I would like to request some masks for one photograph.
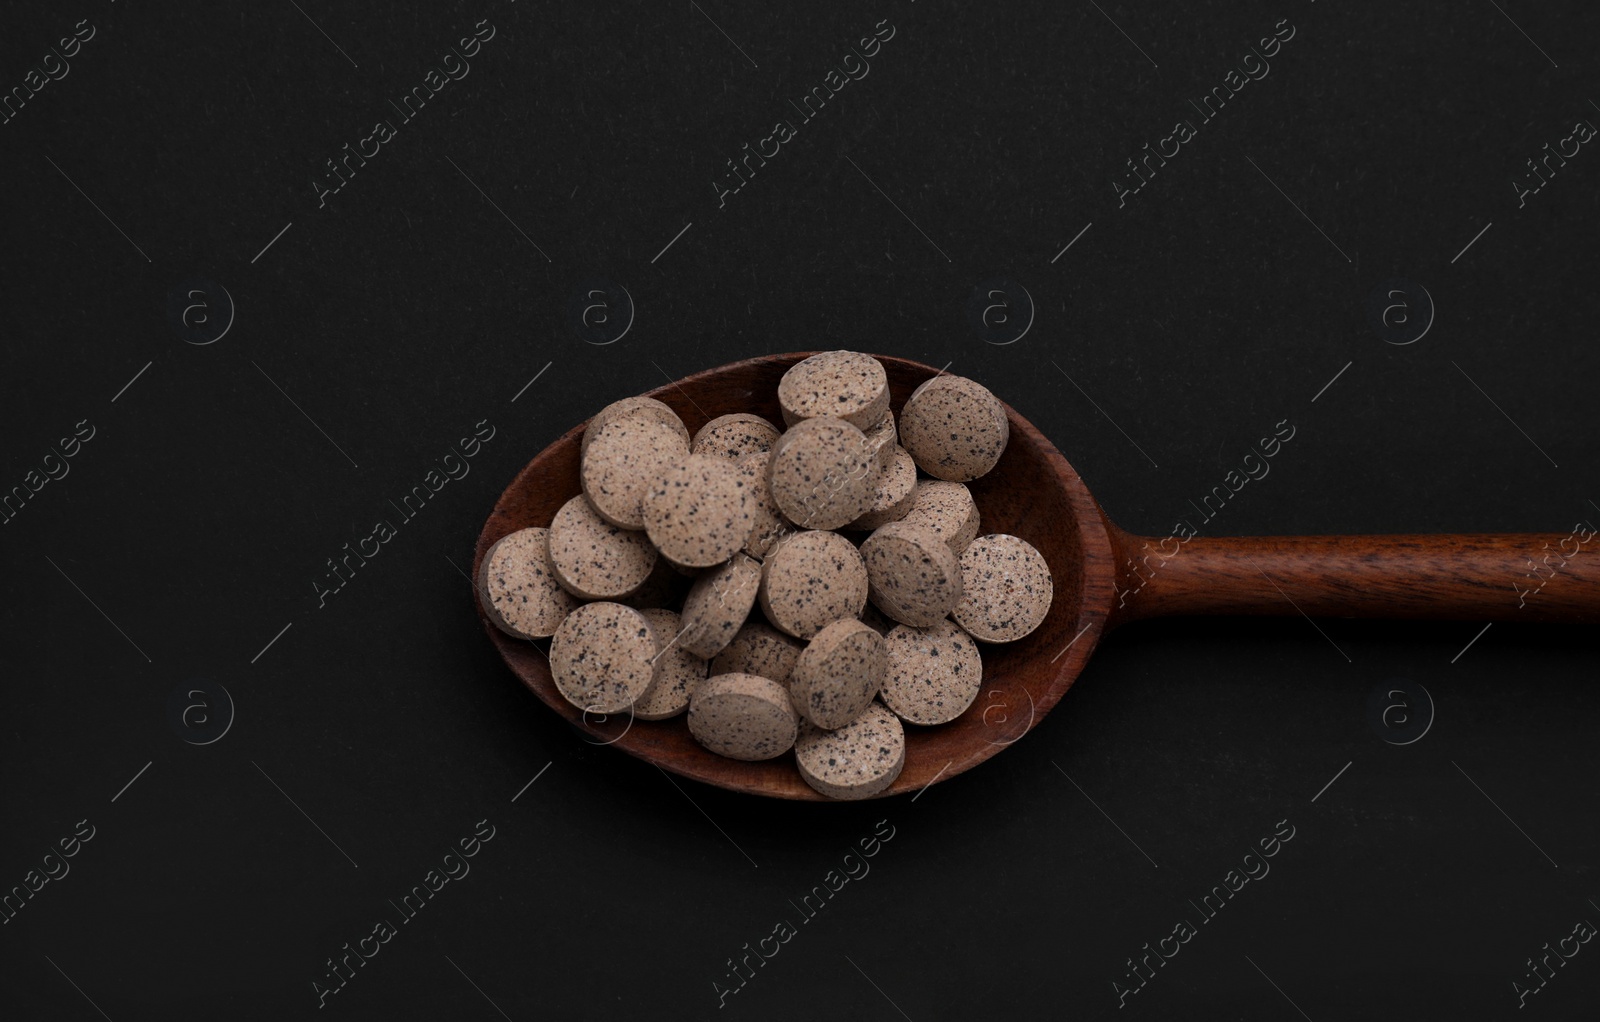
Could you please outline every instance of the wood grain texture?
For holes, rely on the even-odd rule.
[[[1080,672],[1103,628],[1114,598],[1112,544],[1104,515],[1066,459],[1024,418],[1007,406],[1012,438],[996,469],[970,486],[981,515],[983,533],[1004,532],[1022,537],[1040,550],[1053,572],[1055,593],[1049,614],[1038,630],[1017,643],[983,646],[985,684],[977,702],[958,720],[934,728],[907,727],[907,762],[898,780],[879,797],[920,790],[934,780],[943,781],[977,765],[1028,733],[1054,707]],[[692,740],[683,717],[657,722],[587,716],[562,698],[551,682],[547,640],[533,643],[506,636],[483,618],[485,630],[517,677],[553,710],[589,736],[679,775],[733,790],[785,799],[828,801],[803,782],[789,755],[765,762],[746,763],[715,756]],[[784,372],[811,352],[757,358],[712,369],[649,392],[674,409],[692,433],[717,415],[749,411],[781,424],[775,388]],[[488,548],[501,537],[523,527],[546,526],[559,506],[577,492],[582,423],[537,455],[510,484],[492,511],[477,542],[472,577]],[[895,414],[916,386],[939,372],[934,367],[879,355],[887,371]]]
[[[1135,536],[1113,527],[1119,590],[1112,623],[1166,615],[1273,615],[1540,622],[1600,622],[1600,537],[1562,534],[1501,534],[1192,538],[1185,542]]]

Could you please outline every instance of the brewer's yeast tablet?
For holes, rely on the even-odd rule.
[[[691,452],[725,458],[736,461],[749,454],[770,452],[781,432],[771,423],[757,415],[744,413],[734,413],[712,419],[695,434],[691,444]]]
[[[560,585],[550,561],[547,528],[524,528],[501,538],[486,553],[480,565],[478,585],[485,615],[501,630],[515,637],[529,639],[549,637],[570,612],[581,602]]]
[[[905,522],[926,525],[942,536],[958,557],[979,533],[981,520],[978,509],[967,487],[962,483],[939,480],[922,480],[917,483],[911,507],[900,520]]]
[[[585,497],[581,494],[567,501],[552,520],[548,537],[550,560],[559,583],[571,593],[584,599],[612,599],[634,592],[650,575],[657,559],[657,552],[644,533],[624,529],[603,520]]]
[[[657,399],[641,396],[621,399],[602,408],[590,421],[586,427],[581,444],[581,450],[586,452],[590,443],[610,421],[627,418],[653,421],[666,426],[679,435],[687,448],[691,440],[689,432],[677,414],[668,406]]]
[[[778,396],[784,419],[790,425],[805,419],[821,416],[841,418],[864,430],[877,424],[888,411],[890,397],[885,369],[880,361],[868,354],[846,351],[832,351],[815,354],[797,363],[784,373],[778,387]]]
[[[831,732],[803,722],[795,747],[797,765],[804,780],[818,792],[835,799],[862,799],[878,794],[891,785],[900,775],[905,760],[905,735],[900,720],[875,701],[856,720]]]
[[[813,725],[827,729],[841,728],[860,715],[877,695],[884,678],[888,663],[884,637],[861,621],[847,618],[836,621],[819,631],[801,652],[794,666],[789,683],[790,696],[798,713]]]
[[[580,481],[583,491],[602,518],[623,528],[640,529],[645,527],[643,503],[651,485],[667,467],[681,461],[688,453],[687,446],[680,434],[652,417],[620,417],[608,422],[582,452],[580,468]]]
[[[774,758],[793,747],[800,720],[790,702],[787,689],[772,680],[748,674],[726,674],[708,678],[697,687],[690,701],[688,723],[692,736],[710,751],[735,759],[754,761]]]
[[[644,502],[644,525],[650,540],[668,560],[681,566],[700,568],[720,564],[741,548],[748,538],[752,523],[747,506],[748,485],[731,461],[704,455],[689,455],[659,473],[652,482]]]
[[[878,484],[874,492],[872,503],[867,512],[846,527],[855,530],[872,530],[893,521],[902,520],[914,505],[917,485],[917,469],[909,453],[896,444],[889,469],[880,475]]]
[[[894,415],[890,412],[886,412],[882,420],[876,425],[862,431],[867,447],[882,471],[887,471],[892,467],[898,445],[898,435]]]
[[[877,529],[863,542],[860,552],[868,574],[871,600],[885,615],[900,623],[926,628],[946,617],[961,599],[963,579],[960,563],[942,537],[925,525],[892,522]]]
[[[887,707],[906,722],[922,725],[937,725],[953,720],[967,710],[979,693],[982,681],[982,660],[977,644],[957,623],[946,618],[928,629],[900,625],[891,630],[885,640],[888,665],[880,696]]]
[[[868,576],[860,553],[846,538],[834,533],[813,530],[790,535],[769,552],[763,564],[761,588],[758,597],[765,615],[776,628],[798,638],[808,639],[828,624],[840,619],[858,617],[868,597]]]
[[[553,682],[567,701],[589,713],[608,714],[624,711],[648,693],[654,679],[652,661],[658,648],[649,620],[637,610],[613,602],[595,602],[577,608],[562,623],[553,635],[549,654]]]
[[[711,660],[709,672],[712,676],[732,673],[753,674],[787,685],[794,665],[803,647],[802,643],[763,622],[749,621],[742,627],[727,646]]]
[[[960,558],[964,593],[952,613],[953,618],[975,638],[987,642],[1005,642],[1020,639],[1034,631],[1047,615],[1053,596],[1053,582],[1046,560],[1032,545],[1017,537],[1004,534],[992,534],[974,539]]]
[[[744,552],[756,558],[763,558],[778,540],[797,530],[783,518],[772,498],[768,488],[767,475],[771,451],[746,455],[734,462],[747,487],[747,509],[751,518],[751,529],[743,547]]]
[[[683,634],[680,642],[690,652],[705,659],[715,656],[733,639],[746,620],[758,596],[761,574],[761,563],[741,552],[733,555],[726,563],[704,572],[696,579],[685,601],[682,614]]]
[[[810,529],[834,529],[853,521],[869,509],[882,469],[859,428],[841,419],[821,416],[798,422],[780,437],[773,450],[768,470],[768,489],[775,504],[786,517],[800,527]]]
[[[936,478],[963,483],[980,477],[995,467],[1009,439],[1009,423],[1003,405],[987,388],[965,377],[937,376],[919,385],[904,405],[898,423],[900,442],[912,455],[920,469]]]
[[[682,648],[682,643],[673,641],[680,633],[680,615],[668,609],[654,608],[640,611],[649,623],[656,643],[651,687],[631,706],[633,717],[643,720],[660,720],[676,716],[686,710],[693,692],[706,676],[708,668],[707,661]]]

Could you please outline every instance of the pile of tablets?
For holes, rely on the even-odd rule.
[[[1054,594],[1051,574],[1040,552],[1017,536],[980,534],[980,514],[966,485],[997,464],[1010,434],[1004,407],[989,390],[969,379],[940,374],[912,392],[895,421],[884,366],[870,355],[836,350],[814,355],[788,369],[777,390],[786,428],[743,412],[713,419],[692,436],[669,406],[647,397],[628,398],[603,408],[588,424],[582,441],[581,488],[544,527],[526,528],[499,539],[482,560],[478,582],[485,612],[496,627],[524,639],[548,639],[553,682],[570,703],[596,715],[629,712],[638,720],[659,721],[685,714],[693,737],[714,754],[761,761],[793,752],[800,774],[819,793],[840,799],[869,798],[893,784],[905,761],[905,724],[928,728],[955,720],[975,702],[984,677],[980,644],[1020,640],[1043,622]]]

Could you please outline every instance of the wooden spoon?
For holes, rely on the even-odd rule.
[[[969,485],[981,513],[981,532],[1017,534],[1040,550],[1054,574],[1055,596],[1047,618],[1033,634],[1013,644],[982,645],[985,683],[976,703],[955,722],[932,728],[908,726],[904,772],[882,796],[920,790],[978,765],[1033,729],[1067,692],[1105,631],[1127,620],[1177,614],[1292,615],[1535,621],[1600,621],[1600,544],[1578,546],[1578,538],[1554,534],[1345,536],[1165,539],[1134,536],[1112,524],[1066,459],[1037,429],[1008,405],[1011,440],[996,469]],[[537,644],[512,638],[484,619],[485,629],[514,673],[553,710],[592,737],[671,772],[731,790],[787,799],[826,801],[802,780],[790,756],[753,764],[717,756],[694,742],[682,718],[658,722],[589,715],[567,702],[552,685],[546,641]],[[811,352],[760,357],[707,370],[649,393],[677,411],[692,433],[714,416],[751,411],[779,424],[776,388],[784,372]],[[547,526],[560,505],[579,491],[581,423],[535,456],[501,495],[478,538],[472,573],[495,540],[522,527]],[[887,371],[896,414],[915,387],[939,371],[913,361],[879,355]],[[1551,581],[1532,596],[1531,564],[1548,557],[1535,574]]]

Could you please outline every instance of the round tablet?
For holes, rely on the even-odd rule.
[[[893,414],[887,412],[878,424],[863,431],[867,446],[884,472],[890,470],[893,464],[897,447],[898,435]]]
[[[981,477],[996,465],[1009,439],[1009,424],[1003,404],[986,388],[970,379],[945,375],[927,380],[914,391],[903,407],[899,421],[900,443],[911,453],[920,469],[943,480],[963,482]]]
[[[962,597],[963,578],[961,564],[940,535],[926,526],[892,522],[879,528],[863,542],[860,552],[868,574],[871,600],[884,614],[898,622],[919,627],[932,626],[948,615]]]
[[[838,418],[818,417],[798,422],[779,439],[773,450],[768,472],[768,489],[777,508],[794,523],[806,529],[835,529],[857,518],[870,508],[881,470],[860,429]]]
[[[958,624],[946,618],[928,629],[901,625],[894,628],[885,639],[888,667],[881,691],[883,702],[902,719],[913,724],[934,725],[946,723],[960,716],[976,699],[982,683],[982,661],[977,644]]]
[[[649,692],[654,677],[652,661],[658,648],[650,623],[641,612],[614,602],[599,602],[581,605],[562,622],[553,635],[549,655],[553,682],[566,700],[589,713],[609,714],[624,711]]]
[[[882,792],[898,778],[904,765],[905,737],[901,721],[880,704],[874,702],[854,721],[832,732],[803,723],[795,748],[798,768],[805,781],[818,792],[836,799],[864,799]]]
[[[827,730],[842,727],[858,717],[872,702],[883,682],[888,664],[884,637],[859,620],[841,619],[825,627],[814,636],[796,660],[789,683],[790,696],[798,713],[813,725]]]
[[[683,567],[707,567],[725,562],[745,544],[752,526],[747,506],[748,485],[731,461],[704,455],[689,455],[658,474],[645,497],[644,524],[649,538],[666,558]]]
[[[968,488],[961,483],[938,480],[922,480],[917,484],[911,509],[900,521],[925,525],[940,534],[958,557],[978,534],[980,527],[980,514]]]
[[[707,661],[682,648],[681,642],[673,643],[681,631],[679,614],[667,609],[654,608],[640,611],[649,623],[656,643],[651,688],[631,706],[633,716],[642,720],[660,720],[676,716],[686,710],[693,692],[706,676],[708,667]]]
[[[548,537],[550,559],[558,582],[569,592],[583,599],[604,600],[627,595],[640,586],[650,575],[657,559],[657,552],[644,533],[623,529],[604,521],[581,493],[566,502],[552,520]]]
[[[846,527],[856,530],[871,530],[894,521],[902,520],[914,505],[917,482],[917,471],[914,461],[905,449],[896,445],[893,449],[893,462],[889,470],[882,474],[875,489],[872,504],[867,512]]]
[[[888,410],[890,397],[885,369],[880,361],[868,354],[846,351],[829,351],[808,357],[785,372],[778,385],[778,397],[786,425],[821,416],[843,419],[864,430],[877,424]]]
[[[688,723],[692,736],[710,751],[731,758],[750,761],[771,759],[792,748],[797,734],[799,719],[783,686],[772,680],[749,674],[726,674],[708,678],[697,687],[690,700]]]
[[[550,637],[564,618],[580,605],[580,601],[561,587],[550,561],[547,528],[524,528],[501,538],[487,551],[480,565],[478,584],[485,614],[496,627],[512,636],[525,639]]]
[[[583,491],[600,515],[612,524],[631,529],[645,528],[643,503],[652,484],[666,468],[681,461],[688,453],[688,446],[678,432],[650,417],[620,417],[608,422],[583,452],[580,467],[580,482]]]
[[[647,397],[629,397],[603,407],[587,424],[581,444],[581,451],[586,452],[591,440],[597,436],[606,424],[616,419],[633,418],[654,421],[667,426],[680,435],[686,446],[690,443],[690,434],[678,415],[668,406],[659,400]]]
[[[868,575],[860,553],[846,538],[832,532],[806,531],[789,536],[771,550],[763,563],[761,588],[758,597],[767,620],[781,631],[808,640],[832,621],[859,616],[868,597]]]
[[[757,675],[786,685],[803,646],[800,642],[764,623],[751,621],[741,627],[730,643],[711,661],[709,673],[713,676],[733,673]]]
[[[691,446],[691,453],[722,457],[736,461],[749,454],[770,452],[781,433],[772,423],[759,416],[745,413],[734,413],[714,418],[695,434]]]
[[[704,658],[714,657],[731,642],[747,618],[755,602],[760,586],[761,564],[742,552],[735,554],[724,564],[704,572],[697,577],[684,603],[682,612],[683,634],[679,644],[695,655]]]
[[[1036,629],[1046,616],[1053,598],[1052,577],[1044,557],[1032,545],[1017,537],[1004,534],[992,534],[974,539],[960,558],[963,587],[962,597],[952,613],[953,618],[976,639],[987,642],[1003,642],[1021,639]]]
[[[734,464],[748,486],[747,507],[751,517],[752,527],[743,547],[745,553],[762,559],[777,541],[796,530],[782,516],[772,499],[767,482],[767,472],[771,457],[770,452],[745,455]]]

